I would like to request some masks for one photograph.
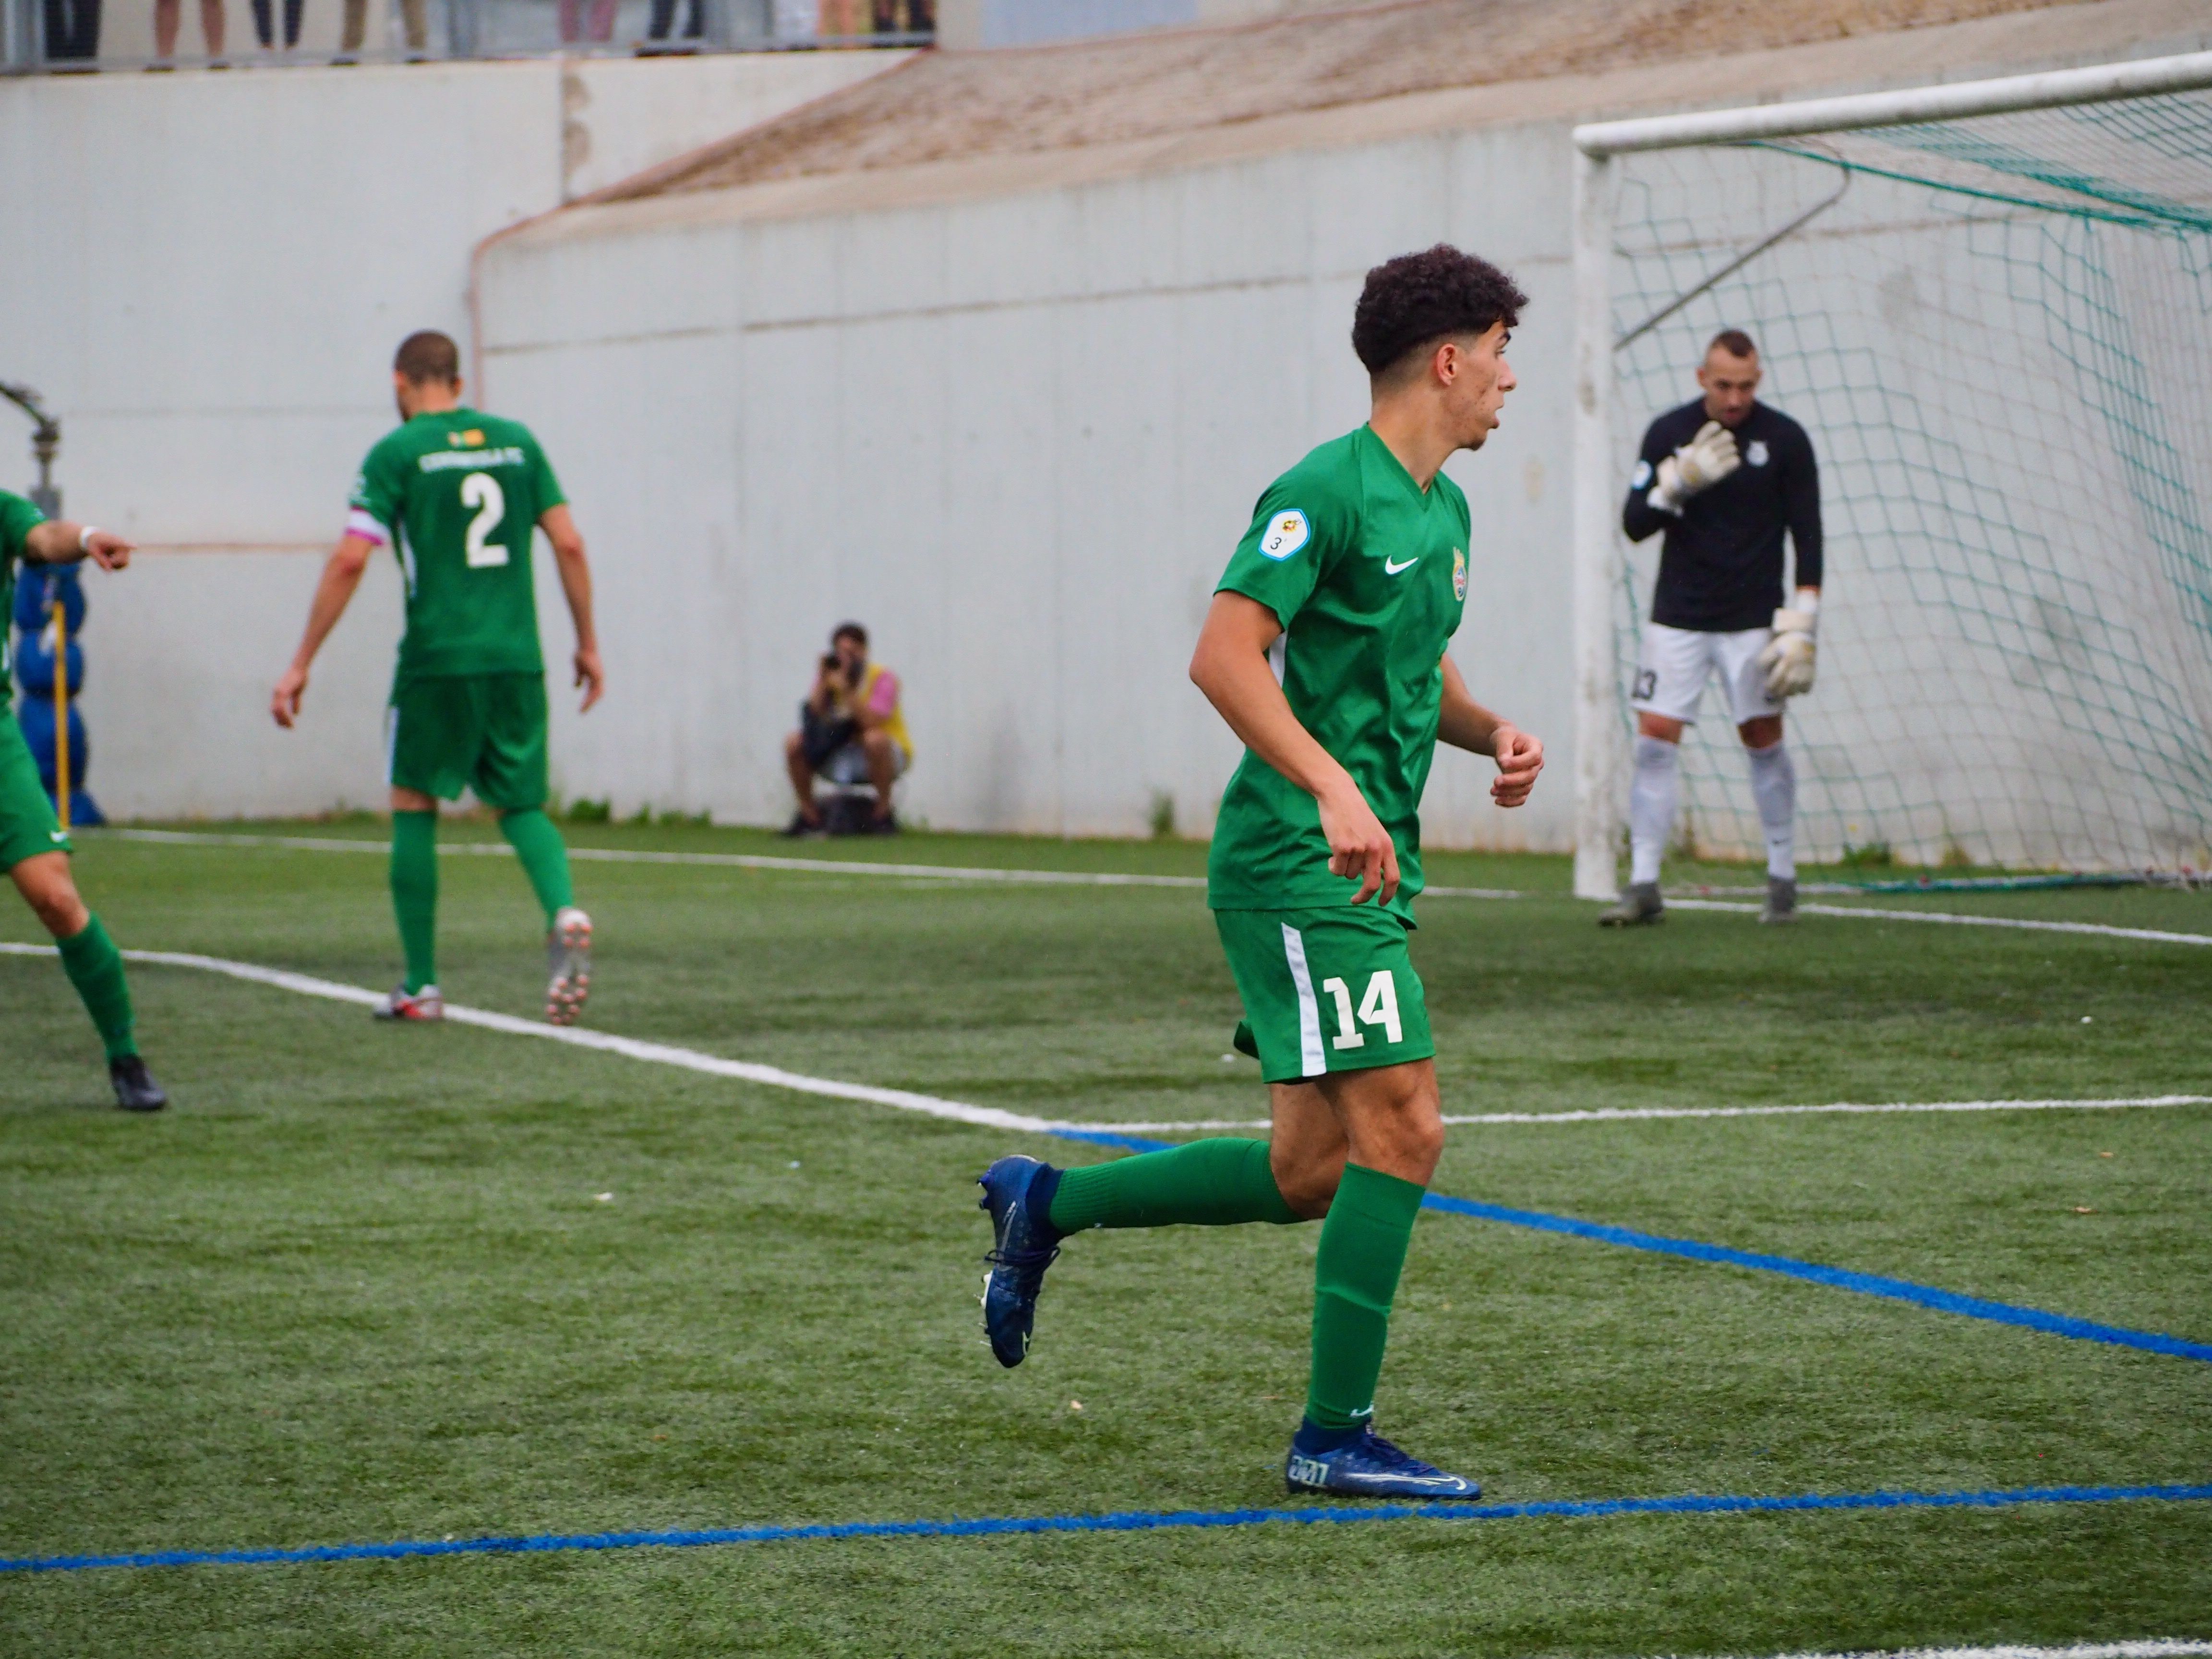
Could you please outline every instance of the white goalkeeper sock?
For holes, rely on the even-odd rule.
[[[1659,879],[1662,854],[1677,806],[1679,744],[1639,734],[1636,741],[1630,803],[1632,884],[1656,883]]]
[[[1785,880],[1795,879],[1794,840],[1795,769],[1784,743],[1779,741],[1768,748],[1747,750],[1752,784],[1766,849],[1769,877]]]

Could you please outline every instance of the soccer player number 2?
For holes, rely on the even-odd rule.
[[[497,481],[487,472],[471,472],[461,480],[460,500],[464,507],[478,508],[465,533],[465,564],[470,568],[495,568],[507,565],[510,551],[505,544],[488,541],[503,518],[505,505],[503,493]]]
[[[1383,1027],[1389,1042],[1395,1045],[1402,1042],[1402,1028],[1393,973],[1386,969],[1373,973],[1356,1012],[1358,1023]],[[1365,1035],[1356,1029],[1354,1010],[1349,987],[1342,977],[1326,980],[1322,988],[1334,1000],[1340,1030],[1332,1044],[1337,1049],[1355,1049],[1364,1046]]]

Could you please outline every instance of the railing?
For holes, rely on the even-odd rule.
[[[925,46],[934,39],[934,0],[0,0],[0,70],[13,75],[178,69],[222,69],[520,58],[561,53],[614,56]]]

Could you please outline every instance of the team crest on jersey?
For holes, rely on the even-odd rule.
[[[1745,458],[1748,464],[1753,466],[1765,466],[1770,459],[1770,452],[1764,441],[1754,440],[1747,447],[1745,453]]]
[[[1455,548],[1454,552],[1452,580],[1455,600],[1463,603],[1466,599],[1468,585],[1468,568],[1467,557],[1463,550]]]
[[[1306,544],[1310,536],[1310,523],[1302,510],[1290,509],[1274,514],[1261,538],[1258,550],[1264,557],[1279,562],[1291,557]]]

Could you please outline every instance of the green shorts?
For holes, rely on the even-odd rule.
[[[548,797],[547,702],[543,672],[426,677],[396,683],[386,720],[387,779],[391,785],[452,800],[470,787],[483,805],[504,811],[542,807]]]
[[[52,803],[42,785],[37,766],[10,708],[0,702],[0,870],[10,869],[30,857],[46,853],[74,851],[66,833],[61,830]]]
[[[1421,981],[1412,968],[1407,945],[1407,923],[1370,905],[1287,910],[1217,910],[1214,916],[1246,1013],[1235,1045],[1261,1060],[1264,1079],[1270,1083],[1295,1081],[1329,1073],[1372,1068],[1433,1057],[1434,1051]]]

